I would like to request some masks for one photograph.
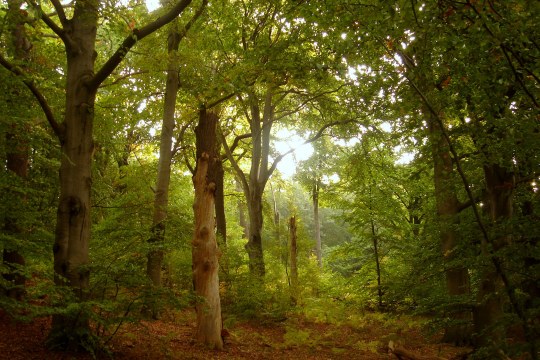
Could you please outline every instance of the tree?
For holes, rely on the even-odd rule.
[[[290,281],[291,303],[296,304],[298,300],[299,291],[298,268],[298,254],[297,238],[298,239],[297,233],[297,229],[296,216],[292,215],[289,219],[288,224],[289,232],[288,236],[289,238],[289,242],[290,272]]]
[[[131,48],[139,41],[173,20],[190,4],[191,0],[184,0],[179,2],[162,16],[139,29],[134,27],[113,55],[95,73],[96,47],[96,37],[99,21],[99,10],[100,4],[99,0],[75,1],[72,17],[68,19],[65,9],[57,0],[50,1],[56,12],[58,22],[54,21],[38,3],[30,2],[31,7],[35,10],[42,20],[63,42],[66,56],[65,104],[63,121],[59,122],[45,98],[31,79],[23,78],[25,84],[35,96],[43,110],[62,147],[62,159],[60,169],[60,197],[59,201],[55,244],[53,248],[54,258],[55,283],[60,286],[67,285],[73,290],[79,300],[85,300],[89,282],[88,251],[90,236],[90,193],[92,180],[91,171],[92,157],[94,148],[93,137],[94,108],[99,87],[116,68]],[[59,314],[54,316],[50,338],[53,345],[61,347],[77,347],[86,341],[88,324],[87,317],[78,313],[70,316]],[[17,75],[26,75],[1,56],[0,62],[3,66]]]
[[[11,206],[6,211],[4,230],[9,237],[16,238],[24,233],[21,222],[22,212],[16,209],[26,202],[23,188],[28,175],[29,159],[29,149],[26,129],[28,125],[15,120],[10,124],[10,128],[6,134],[7,152],[5,165],[8,171],[14,174],[19,182],[19,189],[11,192],[9,203]],[[22,68],[26,68],[30,60],[32,45],[26,33],[25,23],[29,21],[25,13],[20,11],[22,1],[14,0],[8,2],[8,9],[6,17],[11,42],[10,47],[15,62],[19,63]],[[5,291],[8,297],[20,300],[25,292],[25,285],[26,279],[24,273],[25,259],[21,252],[21,246],[13,241],[11,245],[3,246],[3,262],[9,270],[3,276],[7,283]]]
[[[196,337],[198,341],[213,348],[223,349],[223,340],[221,336],[222,325],[218,275],[219,265],[218,261],[220,254],[214,229],[215,225],[215,199],[217,162],[221,161],[216,145],[216,130],[218,119],[218,115],[203,108],[200,112],[199,122],[196,129],[197,149],[197,163],[193,180],[195,191],[194,211],[195,221],[194,236],[192,246],[192,253],[193,281],[196,295],[200,297],[197,307],[197,326]]]
[[[193,24],[202,13],[208,2],[204,1],[194,15],[181,31],[178,28],[177,20],[173,21],[170,28],[167,43],[168,53],[169,57],[168,64],[164,103],[163,119],[161,131],[158,170],[155,191],[153,220],[152,225],[152,237],[148,240],[152,247],[148,253],[147,274],[155,288],[161,287],[161,279],[162,265],[164,253],[162,249],[166,224],[170,177],[171,169],[171,162],[173,154],[173,132],[175,125],[175,119],[176,101],[180,78],[179,67],[178,49],[181,41]],[[152,312],[154,317],[158,316],[155,306]]]
[[[520,305],[512,273],[504,264],[514,259],[503,252],[509,246],[513,230],[509,224],[513,219],[516,154],[528,151],[515,144],[515,138],[505,130],[510,122],[517,127],[538,128],[529,118],[538,110],[537,96],[529,89],[538,83],[538,79],[529,66],[535,62],[531,59],[525,60],[525,53],[539,50],[528,37],[531,26],[527,4],[518,1],[511,4],[489,4],[482,6],[469,2],[462,4],[449,2],[438,8],[427,9],[439,15],[426,20],[414,13],[419,33],[431,38],[430,52],[445,55],[421,66],[421,71],[405,76],[430,116],[435,120],[452,160],[476,220],[481,245],[476,264],[480,265],[478,273],[480,281],[474,319],[477,345],[502,344],[503,334],[503,304],[507,300],[522,326],[529,345],[531,357],[536,357],[535,342],[528,320]],[[477,168],[482,169],[486,195],[483,201],[487,216],[481,216],[477,197],[473,193],[470,180],[472,173],[464,171],[464,160],[459,152],[466,141],[473,142],[476,153]],[[412,71],[421,60],[416,56],[403,56],[402,61],[403,68]],[[421,25],[436,25],[441,21],[446,24],[437,31],[425,32]],[[458,129],[450,129],[452,119],[460,120]],[[516,69],[517,63],[529,77],[525,78]],[[429,79],[432,84],[429,90],[425,88],[423,79]],[[516,113],[521,115],[521,121],[514,123]],[[524,40],[520,43],[513,42],[517,35]],[[472,45],[482,43],[482,51]],[[520,23],[519,28],[509,25]]]
[[[299,170],[295,175],[303,186],[311,193],[312,204],[313,208],[314,233],[316,248],[316,253],[318,265],[321,269],[323,267],[322,256],[321,221],[319,213],[320,209],[320,200],[321,190],[325,188],[328,184],[328,180],[324,182],[324,179],[328,179],[335,174],[333,167],[337,163],[336,152],[337,147],[333,146],[332,141],[327,138],[323,138],[318,141],[313,143],[314,149],[314,154],[308,159],[299,164]]]

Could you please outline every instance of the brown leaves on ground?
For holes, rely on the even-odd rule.
[[[123,326],[111,343],[110,348],[114,359],[296,359],[396,359],[387,351],[390,340],[424,359],[457,359],[469,349],[453,347],[445,344],[438,344],[424,336],[417,325],[407,319],[387,321],[376,318],[369,318],[360,322],[340,325],[308,321],[304,317],[293,316],[282,322],[240,321],[230,326],[223,333],[225,340],[225,350],[215,351],[196,344],[192,337],[195,326],[195,315],[190,310],[170,315],[158,321],[142,321],[136,324],[130,324]],[[47,350],[44,344],[50,325],[50,318],[36,319],[30,323],[18,323],[5,314],[0,312],[0,359],[18,360],[39,359],[91,359],[91,355],[56,352]],[[98,359],[109,359],[109,355],[99,355]]]

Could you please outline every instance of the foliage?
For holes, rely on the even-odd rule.
[[[430,316],[433,331],[449,327],[456,308],[470,312],[479,306],[483,275],[496,268],[492,259],[500,259],[507,284],[499,288],[505,311],[498,325],[508,329],[529,325],[532,333],[538,332],[540,255],[538,225],[539,83],[538,6],[526,0],[456,2],[368,1],[250,2],[212,2],[179,47],[180,74],[170,197],[165,238],[164,288],[155,292],[145,274],[151,227],[164,83],[167,29],[162,29],[125,57],[123,64],[99,89],[95,113],[92,209],[91,277],[88,299],[80,302],[61,286],[53,286],[52,253],[58,195],[59,146],[33,96],[14,73],[0,67],[0,227],[0,250],[19,250],[27,263],[14,269],[27,277],[26,296],[22,302],[0,295],[0,307],[24,320],[54,314],[75,315],[92,323],[91,334],[71,334],[88,340],[84,345],[91,351],[108,344],[120,325],[140,320],[143,305],[150,301],[165,309],[181,309],[200,301],[191,295],[192,184],[188,165],[193,165],[194,138],[191,123],[200,104],[216,105],[221,117],[220,129],[229,144],[242,135],[231,155],[239,167],[225,160],[225,193],[228,234],[221,256],[221,293],[226,322],[246,318],[279,323],[298,311],[314,321],[361,327],[372,321],[384,325],[390,313],[415,313]],[[30,11],[31,22],[24,25],[32,46],[30,63],[22,63],[13,56],[7,2],[0,3],[0,56],[28,69],[27,79],[38,85],[54,112],[62,110],[66,65],[59,39]],[[443,223],[437,215],[433,163],[433,120],[444,130],[443,147],[449,152],[452,171],[445,185],[454,189],[461,208],[452,226],[458,238],[452,261],[445,262],[440,243]],[[240,212],[246,205],[245,193],[237,188],[238,169],[249,179],[257,177],[266,193],[262,200],[264,260],[267,270],[264,280],[250,276]],[[102,65],[134,26],[164,11],[148,14],[142,1],[102,3],[96,64]],[[283,133],[313,140],[314,155],[298,165],[292,180],[272,171],[272,162],[281,159],[277,144]],[[489,187],[486,169],[497,167],[511,173],[513,180],[494,189],[510,194],[511,216],[493,219],[486,198]],[[29,149],[28,178],[22,179],[6,169],[11,128],[24,129],[17,139]],[[296,304],[292,301],[287,219],[297,216],[299,285]],[[270,131],[266,157],[255,156],[254,107],[271,111],[273,117],[262,127]],[[464,267],[470,277],[470,292],[460,297],[448,296],[444,273],[453,267]],[[285,326],[285,347],[303,345],[314,349],[324,339],[292,322]],[[313,255],[315,250],[312,194],[314,184],[319,190],[324,267],[320,270]],[[527,345],[492,344],[514,357],[535,347]],[[4,275],[14,270],[4,262],[0,265],[0,289],[12,287]],[[360,351],[375,352],[377,344],[369,341],[355,344]],[[512,238],[505,246],[497,248],[484,239]],[[8,232],[5,225],[15,217],[22,232]],[[46,13],[53,12],[53,4],[42,3]],[[194,10],[178,20],[182,27]],[[496,348],[477,351],[479,358]]]

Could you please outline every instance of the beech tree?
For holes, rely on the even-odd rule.
[[[164,253],[162,249],[166,224],[170,177],[171,169],[171,162],[173,154],[173,131],[176,124],[175,117],[177,93],[179,88],[179,82],[180,78],[179,69],[180,66],[178,52],[179,45],[182,39],[187,33],[195,21],[199,18],[207,4],[204,0],[201,5],[187,24],[180,30],[178,27],[178,20],[173,21],[170,28],[167,41],[168,57],[167,77],[163,108],[163,120],[161,128],[159,157],[157,178],[155,191],[153,220],[152,225],[152,237],[148,240],[152,247],[148,254],[147,273],[154,287],[158,288],[162,285],[161,277],[163,257]],[[157,310],[154,305],[152,312],[154,317],[157,317]]]
[[[113,327],[138,318],[139,310],[151,310],[155,316],[168,299],[177,307],[196,308],[196,341],[216,349],[224,348],[221,306],[231,315],[281,318],[300,299],[307,316],[327,317],[340,308],[352,315],[351,308],[425,312],[444,333],[442,341],[474,344],[477,358],[521,356],[538,357],[538,238],[540,153],[539,86],[538,6],[526,0],[492,1],[327,1],[290,2],[253,0],[200,2],[187,13],[190,0],[184,0],[148,14],[142,2],[123,4],[89,0],[70,3],[3,0],[0,65],[4,95],[0,95],[1,220],[2,280],[6,291],[0,302],[7,310],[31,306],[22,314],[54,314],[50,344],[67,349],[95,346],[94,334],[114,335]],[[280,151],[276,139],[286,133],[302,136],[297,145],[317,141],[315,156],[300,165],[302,187],[282,177],[278,186],[302,206],[292,211],[265,192],[279,165],[294,149]],[[34,96],[57,139],[61,156],[54,156],[54,147],[34,141],[44,133],[26,96]],[[265,238],[264,217],[273,216],[279,243],[281,217],[290,219],[291,249]],[[36,250],[54,243],[54,275],[43,270],[50,260]],[[220,251],[227,244],[226,287],[219,285]],[[55,165],[60,162],[60,194],[48,169]],[[28,273],[27,302],[14,301],[19,295]],[[204,24],[185,33],[204,9]],[[162,27],[153,42],[133,46]],[[506,343],[508,329],[524,335]],[[182,151],[187,165],[174,160],[175,152]],[[48,225],[57,216],[55,239]],[[225,220],[238,217],[242,226]],[[48,190],[48,199],[34,200]],[[56,287],[46,288],[53,275]],[[57,212],[48,203],[59,201]],[[195,132],[186,131],[196,122]]]
[[[519,302],[516,290],[515,279],[504,265],[510,259],[503,254],[511,242],[512,232],[508,223],[514,218],[513,211],[514,206],[513,193],[516,186],[516,174],[521,162],[516,155],[528,151],[512,144],[512,137],[504,129],[510,123],[518,129],[524,126],[530,129],[537,128],[537,124],[530,122],[529,116],[538,111],[537,95],[529,90],[539,81],[530,67],[535,61],[525,58],[530,49],[538,49],[525,34],[530,28],[524,5],[517,2],[500,6],[492,3],[481,5],[470,2],[463,4],[448,2],[441,8],[426,9],[438,14],[438,21],[427,21],[414,12],[420,39],[427,33],[421,24],[437,26],[439,20],[445,22],[446,26],[439,27],[440,33],[433,31],[427,36],[433,36],[430,51],[445,53],[441,63],[434,58],[431,63],[418,66],[424,59],[415,55],[402,57],[402,64],[409,74],[405,76],[422,103],[425,114],[434,120],[430,125],[439,138],[434,138],[437,155],[435,156],[436,188],[451,195],[452,191],[437,182],[442,180],[454,169],[459,176],[478,227],[481,247],[476,263],[481,265],[478,274],[481,278],[474,313],[476,343],[481,346],[500,342],[503,338],[502,325],[504,302],[508,302],[523,329],[529,344],[531,356],[536,357],[535,343],[529,322]],[[485,194],[482,204],[486,210],[486,216],[481,215],[479,202],[472,189],[471,174],[465,173],[459,140],[468,137],[481,157],[476,159],[479,168],[483,169],[483,183]],[[467,292],[467,276],[464,269],[450,267],[448,280],[454,285],[449,287],[450,292],[463,294]],[[456,214],[456,199],[446,195],[443,210],[445,216]],[[455,238],[445,236],[443,249],[451,254],[456,244]],[[459,133],[466,135],[459,139],[450,128],[451,118],[458,119]],[[472,50],[471,41],[482,44],[484,51]],[[458,28],[465,36],[458,37],[447,31]],[[520,44],[514,43],[512,35],[524,38]],[[517,19],[522,22],[520,28],[512,28],[511,23],[516,23]],[[530,76],[525,78],[516,70],[517,66]],[[430,79],[432,89],[426,89],[424,79]],[[449,94],[460,94],[460,98],[453,102]],[[427,67],[441,64],[432,73]],[[520,123],[514,122],[516,113],[521,115]],[[397,49],[393,44],[386,42],[387,48]],[[506,29],[510,34],[505,34],[501,29]],[[512,151],[499,145],[509,146]],[[474,67],[464,65],[475,63]],[[439,140],[443,145],[436,145]]]
[[[55,244],[53,249],[54,257],[55,281],[57,285],[69,285],[81,301],[85,299],[89,281],[88,258],[88,247],[90,239],[90,212],[91,168],[94,145],[93,136],[94,107],[99,86],[117,67],[130,49],[139,41],[173,20],[190,4],[190,0],[181,1],[156,20],[140,28],[134,27],[115,52],[99,69],[95,72],[96,48],[96,36],[100,15],[99,11],[100,1],[75,1],[71,19],[60,2],[53,0],[51,3],[56,13],[56,19],[51,18],[39,4],[30,1],[29,6],[36,11],[40,18],[63,42],[66,56],[65,105],[63,121],[58,121],[56,116],[37,86],[21,69],[14,66],[4,57],[0,57],[0,62],[5,68],[22,77],[25,84],[36,97],[61,145],[63,153],[60,170],[60,194]],[[88,319],[83,315],[78,314],[74,316],[55,315],[51,335],[51,343],[61,347],[78,347],[84,340]]]
[[[23,187],[28,175],[29,159],[29,148],[27,136],[28,123],[14,120],[6,134],[7,151],[6,158],[6,168],[19,179],[19,190],[12,191],[13,195],[9,202],[11,208],[6,209],[4,230],[12,238],[11,245],[4,246],[3,253],[3,263],[10,269],[3,276],[7,283],[5,289],[7,296],[20,300],[24,294],[25,280],[24,269],[25,259],[15,239],[24,233],[20,220],[21,212],[15,209],[25,203],[25,197]],[[23,1],[8,1],[8,8],[6,18],[6,22],[11,41],[10,48],[13,60],[25,69],[30,59],[32,45],[26,33],[25,25],[29,20],[27,15],[19,10]]]

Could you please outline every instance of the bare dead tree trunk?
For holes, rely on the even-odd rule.
[[[216,128],[219,117],[215,114],[202,109],[200,112],[199,123],[195,131],[197,147],[197,163],[193,180],[195,191],[194,211],[195,219],[195,227],[192,251],[193,281],[196,295],[201,298],[196,306],[197,314],[197,324],[196,337],[197,341],[213,348],[223,349],[223,341],[221,336],[222,324],[218,274],[219,266],[218,261],[220,253],[217,243],[214,229],[215,223],[214,215],[215,211],[216,170],[216,162],[220,161],[219,154],[216,153]]]

